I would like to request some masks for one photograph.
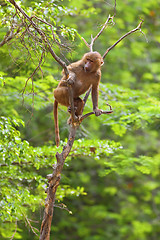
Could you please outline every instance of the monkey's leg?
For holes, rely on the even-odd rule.
[[[76,108],[75,114],[78,115],[76,116],[82,115],[82,114],[84,103],[82,99],[78,97],[79,98],[74,99],[74,105]]]
[[[82,114],[84,103],[82,99],[78,97],[79,98],[74,99],[74,104],[75,114],[77,118],[77,122]],[[72,122],[71,116],[66,123],[71,124]],[[69,106],[68,108],[68,112],[71,113],[71,110]]]
[[[57,87],[54,91],[54,96],[56,100],[58,103],[67,107],[70,105],[69,102],[69,97],[68,88],[66,87]]]
[[[82,115],[82,112],[84,104],[83,100],[79,98],[75,98],[77,99],[74,99],[74,108],[76,116]],[[68,112],[71,113],[71,108],[69,105],[68,110]]]

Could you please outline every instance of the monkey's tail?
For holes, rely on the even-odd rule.
[[[59,131],[58,118],[58,103],[55,99],[54,104],[53,111],[54,115],[54,119],[55,129],[55,139],[56,145],[58,148],[60,141]]]

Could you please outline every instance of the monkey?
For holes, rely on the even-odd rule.
[[[101,66],[104,64],[102,56],[97,52],[87,52],[82,58],[82,59],[67,66],[67,68],[69,72],[69,77],[66,81],[66,77],[63,70],[62,75],[63,73],[63,75],[57,87],[54,91],[54,98],[55,98],[53,110],[54,108],[54,112],[55,136],[56,145],[58,148],[60,140],[59,134],[58,117],[58,104],[64,105],[64,106],[68,107],[68,111],[70,114],[70,110],[69,95],[67,81],[72,87],[74,104],[75,116],[79,118],[82,114],[84,103],[82,99],[79,96],[83,94],[91,87],[92,87],[92,95],[93,111],[97,117],[98,116],[101,115],[102,111],[101,109],[98,109],[98,101],[99,87],[99,83],[101,79]]]

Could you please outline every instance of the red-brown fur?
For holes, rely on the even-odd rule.
[[[78,61],[73,63],[68,66],[69,74],[69,80],[68,80],[72,86],[75,110],[75,115],[79,117],[82,113],[83,107],[83,101],[79,96],[86,92],[91,86],[92,88],[92,94],[93,110],[96,116],[100,115],[102,111],[98,108],[98,92],[99,84],[101,77],[101,65],[103,65],[103,59],[99,53],[97,52],[89,52],[84,55],[81,60]],[[65,79],[66,81],[66,77],[63,71],[63,76],[57,87],[54,91],[55,102],[54,103],[54,113],[55,131],[55,135],[56,145],[59,146],[59,142],[60,140],[59,136],[58,119],[58,103],[67,107],[69,107],[70,106],[69,101],[69,96],[68,89]]]

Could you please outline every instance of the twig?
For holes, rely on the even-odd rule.
[[[114,9],[114,15],[112,16],[109,15],[106,21],[103,25],[103,26],[97,35],[93,38],[92,34],[91,37],[91,42],[89,45],[86,40],[82,37],[81,38],[84,42],[89,49],[90,47],[90,51],[93,52],[93,45],[94,43],[97,39],[102,33],[110,21],[111,21],[112,24],[114,24],[114,21],[113,20],[116,14],[116,0],[115,0]]]
[[[93,112],[89,112],[91,113],[88,113],[84,115],[79,119],[80,123],[86,118],[93,114],[96,114]],[[110,106],[107,102],[106,104],[109,106],[110,110],[111,111],[102,111],[102,114],[109,114],[113,113],[113,111],[111,105]]]
[[[52,32],[53,38],[57,45],[60,45],[58,46],[66,48],[70,50],[70,48],[64,44],[60,43],[59,44],[59,40],[58,42],[57,40],[54,33],[53,28],[53,26],[49,23],[41,19],[34,15],[30,18],[35,18],[39,21],[49,26],[50,26]]]
[[[82,37],[81,38],[84,42],[88,48],[90,48],[90,44],[88,44],[86,40]]]
[[[110,17],[112,16],[109,15],[101,30],[99,32],[94,38],[91,38],[91,42],[89,46],[90,46],[90,50],[92,53],[93,49],[93,45],[94,43],[97,39],[102,33],[106,27],[107,25],[110,21],[110,19],[113,24],[113,20],[114,16]]]
[[[88,48],[90,48],[91,53],[93,50],[93,45],[94,43],[97,39],[102,33],[110,21],[110,19],[113,24],[114,22],[113,23],[114,14],[112,17],[109,15],[106,21],[103,25],[103,26],[97,35],[93,38],[91,34],[91,42],[89,45],[87,42],[83,37],[81,38],[84,42]]]
[[[90,112],[82,116],[79,120],[81,122],[86,118],[90,116],[91,115],[96,114],[94,112]],[[102,111],[102,114],[109,114],[113,113],[112,109],[111,111]]]
[[[14,34],[12,27],[11,30],[9,30],[6,34],[4,38],[0,43],[0,48],[2,46],[14,38],[21,30],[21,28],[23,24],[21,24],[18,28]]]
[[[142,19],[138,26],[134,29],[130,31],[124,35],[110,47],[109,47],[105,53],[104,52],[103,59],[104,59],[110,50],[111,50],[121,41],[126,37],[135,32],[139,30],[141,33],[141,29],[142,23],[145,21],[143,20]]]
[[[22,96],[23,96],[28,83],[29,79],[32,79],[37,70],[40,69],[40,66],[42,62],[44,55],[44,49],[41,55],[40,61],[39,61],[38,65],[33,72],[28,78],[26,81],[25,86],[22,92]],[[32,81],[32,91],[33,89],[33,79]]]
[[[11,240],[13,240],[15,235],[17,231],[17,220],[15,224],[16,224],[15,232],[14,230],[14,232],[10,239]]]
[[[69,75],[69,74],[66,63],[59,58],[53,50],[50,44],[48,39],[45,34],[35,23],[32,19],[32,17],[29,17],[22,8],[18,5],[17,4],[15,1],[16,0],[9,0],[10,3],[13,4],[16,9],[17,10],[30,22],[32,26],[40,35],[46,47],[49,51],[55,60],[63,67],[66,77],[67,79]]]
[[[116,15],[116,0],[115,0],[114,9],[114,13],[113,17],[117,16]]]
[[[82,112],[83,112],[85,105],[90,94],[92,89],[92,86],[87,92],[84,97],[83,100],[84,104]]]
[[[54,206],[63,210],[65,210],[69,213],[72,214],[72,213],[67,207],[65,204],[61,203],[62,204],[55,204]]]
[[[39,231],[39,230],[31,225],[30,221],[27,217],[27,215],[26,217],[23,213],[23,215],[27,222],[33,233],[37,236],[39,235],[35,232],[35,229],[38,233]]]

